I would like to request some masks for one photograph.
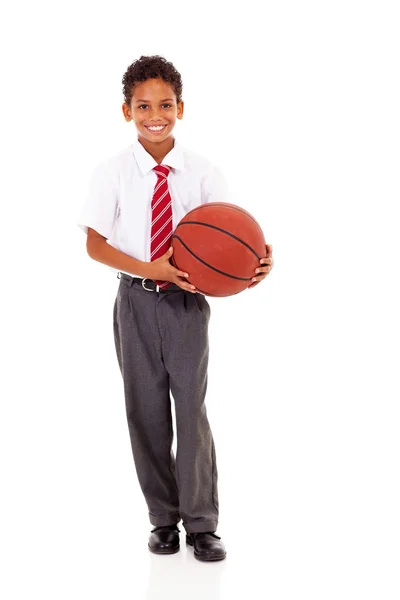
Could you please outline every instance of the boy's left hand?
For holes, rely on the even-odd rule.
[[[250,286],[248,286],[248,290],[254,287],[261,281],[265,279],[270,272],[273,267],[274,262],[272,256],[272,245],[268,244],[266,246],[266,256],[260,259],[260,267],[257,267],[255,271],[255,275]]]

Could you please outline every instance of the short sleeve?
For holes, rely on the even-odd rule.
[[[107,162],[101,162],[95,169],[90,180],[87,195],[76,223],[87,234],[89,227],[95,230],[101,235],[108,239],[110,238],[116,221],[118,208],[118,198],[117,185],[115,179]]]
[[[210,202],[226,202],[235,203],[231,189],[221,171],[218,167],[212,166],[208,175],[203,179],[202,192],[202,204]]]

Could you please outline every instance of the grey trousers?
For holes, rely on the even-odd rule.
[[[122,273],[114,305],[114,334],[117,357],[123,380],[126,412],[134,462],[139,483],[146,501],[151,525],[157,526],[178,524],[181,520],[187,533],[216,531],[218,523],[218,502],[216,453],[205,404],[209,350],[208,339],[208,325],[210,317],[210,307],[204,295],[185,291],[173,284],[164,291],[147,291],[136,281]],[[173,433],[170,392],[174,398],[177,441],[176,460],[172,451]]]

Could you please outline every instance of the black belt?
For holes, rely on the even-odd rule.
[[[147,291],[167,292],[170,291],[184,291],[184,290],[172,282],[167,288],[163,289],[158,286],[154,280],[147,278],[143,278],[133,277],[119,271],[116,277],[124,282],[124,285],[132,286],[134,284],[140,284],[143,289]]]

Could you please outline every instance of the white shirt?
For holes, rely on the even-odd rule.
[[[108,243],[120,251],[141,261],[150,262],[151,203],[157,176],[153,169],[158,164],[137,140],[124,150],[97,165],[92,175],[87,196],[76,224],[87,234],[89,226],[107,239]],[[234,202],[229,188],[220,170],[207,159],[181,146],[175,139],[173,148],[165,157],[161,163],[173,167],[168,177],[169,189],[172,201],[173,231],[184,216],[192,209],[207,202]],[[113,272],[118,273],[116,269],[109,267]],[[138,276],[135,272],[128,275]]]

